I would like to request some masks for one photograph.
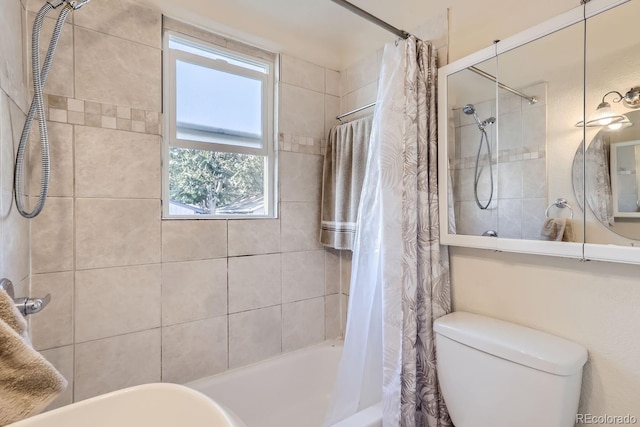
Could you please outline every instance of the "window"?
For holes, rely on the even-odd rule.
[[[163,216],[167,218],[196,217],[223,218],[250,217],[275,217],[274,93],[275,55],[269,60],[267,54],[253,55],[233,51],[172,31],[165,31],[164,44],[164,105],[165,117],[163,177]],[[247,51],[258,50],[247,46]]]

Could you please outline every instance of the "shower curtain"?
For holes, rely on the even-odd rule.
[[[329,426],[382,400],[383,407],[383,423],[385,427],[407,426],[443,427],[452,425],[440,392],[436,372],[433,321],[450,311],[448,252],[439,242],[437,171],[436,100],[436,59],[431,44],[412,38],[385,46],[378,96],[358,217],[352,267],[352,276],[345,344],[330,408],[325,425]]]
[[[611,185],[610,166],[609,162],[610,156],[610,146],[609,137],[604,135],[600,132],[595,136],[586,152],[586,164],[585,169],[588,171],[586,179],[586,194],[587,204],[591,207],[594,214],[601,223],[606,226],[611,226],[615,225],[615,221],[613,213],[613,197]]]
[[[586,151],[586,160],[584,154],[584,141],[582,141],[575,155],[573,165],[573,186],[578,202],[582,208],[585,203],[590,207],[595,217],[605,226],[615,226],[615,219],[613,213],[613,196],[612,192],[609,160],[610,156],[610,145],[609,136],[599,132],[588,145]],[[583,160],[587,173],[586,180],[582,168]],[[586,187],[586,198],[584,193]]]

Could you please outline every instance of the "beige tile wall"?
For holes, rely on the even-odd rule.
[[[334,124],[339,107],[340,73],[283,54],[281,58],[279,129],[280,218],[263,220],[161,220],[161,14],[134,1],[118,0],[118,8],[93,3],[77,12],[65,29],[47,89],[46,103],[52,141],[52,190],[43,214],[30,224],[12,216],[2,223],[3,243],[13,245],[12,253],[24,253],[25,264],[11,262],[17,277],[28,278],[28,239],[8,236],[31,229],[33,240],[31,251],[33,293],[53,295],[52,304],[30,320],[34,345],[69,379],[70,389],[53,403],[52,408],[116,389],[150,381],[167,381],[183,383],[342,335],[341,259],[338,251],[325,250],[318,242],[323,148],[328,128]],[[38,157],[32,157],[32,178],[38,180]],[[212,35],[214,42],[228,46],[237,43]],[[0,114],[8,109],[4,94]],[[11,190],[2,184],[3,195]]]

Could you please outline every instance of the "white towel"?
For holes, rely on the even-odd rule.
[[[12,423],[36,414],[45,409],[54,398],[66,388],[67,382],[51,364],[41,355],[32,348],[28,337],[26,320],[16,308],[13,300],[4,290],[0,290],[0,427]]]

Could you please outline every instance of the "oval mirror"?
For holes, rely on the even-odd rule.
[[[586,191],[585,200],[596,219],[609,230],[621,236],[640,241],[640,111],[634,111],[623,115],[628,119],[616,125],[604,126],[589,142],[585,153],[583,155],[583,143],[579,146],[574,157],[572,169],[573,188],[578,201],[582,201],[583,187]],[[586,172],[586,181],[583,172],[583,157],[585,157],[584,172]]]

